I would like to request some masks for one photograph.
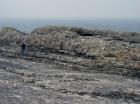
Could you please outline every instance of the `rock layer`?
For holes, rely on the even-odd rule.
[[[5,45],[9,45],[13,43],[17,43],[15,42],[22,36],[26,34],[22,32],[21,32],[18,30],[11,27],[5,27],[1,29],[0,32],[0,44],[1,46]]]
[[[140,46],[139,42],[133,42],[128,38],[134,38],[134,36],[136,36],[138,40],[140,35],[139,33],[122,33],[110,31],[89,30],[78,28],[59,27],[53,26],[46,26],[48,27],[44,27],[38,28],[34,30],[28,35],[23,35],[16,40],[18,45],[6,47],[8,46],[1,47],[1,53],[13,55],[18,55],[20,50],[19,49],[19,43],[24,40],[26,43],[28,47],[29,56],[42,58],[42,60],[48,59],[58,61],[58,62],[73,63],[81,66],[85,66],[89,68],[94,70],[96,69],[100,72],[110,73],[115,74],[119,74],[126,75],[135,76],[139,77],[140,61]],[[124,38],[125,39],[120,39],[120,38]],[[119,37],[119,40],[118,38],[114,37]],[[19,33],[21,32],[16,32]],[[40,54],[35,54],[38,53]]]
[[[116,65],[121,66],[130,69],[140,69],[140,44],[138,43],[132,43],[129,38],[133,38],[133,36],[136,36],[138,40],[140,35],[140,34],[136,33],[125,33],[121,34],[116,32],[112,33],[114,32],[91,31],[92,34],[96,34],[91,36],[90,36],[85,34],[87,31],[82,31],[84,35],[84,36],[77,32],[79,30],[73,30],[73,28],[55,27],[43,27],[45,28],[40,28],[33,30],[32,34],[24,39],[26,40],[26,41],[29,46],[29,49],[34,50],[46,51],[50,50],[55,52],[58,53],[66,54],[74,56],[87,57],[85,58],[91,59],[92,62],[94,60],[92,59],[98,60],[98,63],[96,64],[100,64],[103,66],[113,65],[118,66]],[[120,39],[114,39],[115,36],[118,37],[126,39],[128,41],[121,40],[120,42]],[[127,38],[124,38],[124,34],[125,34],[125,37]],[[93,66],[95,65],[94,63]]]
[[[102,74],[87,72],[85,72],[77,70],[70,70],[69,67],[60,67],[54,63],[46,62],[45,64],[31,61],[28,60],[28,57],[17,58],[3,57],[0,56],[0,104],[35,104],[33,103],[42,104],[96,104],[128,104],[132,103],[135,104],[139,104],[140,100],[140,90],[139,86],[140,82],[138,78],[132,78],[115,75]],[[32,59],[34,59],[33,56]]]
[[[0,56],[0,104],[140,104],[140,87],[139,89],[140,82],[139,80],[140,76],[140,52],[139,33],[121,33],[110,31],[89,30],[85,29],[50,26],[46,27],[37,28],[27,35],[15,29],[11,28],[5,28],[1,30],[0,35],[0,53],[3,57]],[[26,56],[20,56],[20,46],[23,41],[27,43],[27,52]],[[137,37],[137,41],[135,38],[133,37]],[[130,40],[134,39],[134,41]]]

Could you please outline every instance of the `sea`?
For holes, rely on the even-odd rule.
[[[61,26],[76,27],[80,27],[90,29],[108,30],[110,30],[122,32],[139,32],[140,34],[140,19],[15,19],[11,18],[6,19],[4,18],[0,18],[0,28],[5,27],[13,27],[23,32],[30,32],[34,29],[39,27],[51,25],[54,26]]]

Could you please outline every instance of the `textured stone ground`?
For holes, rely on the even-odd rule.
[[[76,70],[71,70],[68,68],[64,67],[60,67],[56,65],[51,62],[41,63],[30,61],[23,57],[21,59],[17,58],[0,57],[0,104],[140,104],[140,80],[137,78],[123,77],[123,76],[94,73],[89,71],[85,72],[80,71]]]
[[[140,33],[116,32],[110,31],[88,30],[79,28],[75,28],[59,27],[51,26],[49,27],[45,27],[37,28],[27,35],[26,33],[23,33],[13,28],[7,27],[3,28],[0,32],[0,98],[0,104],[140,104],[140,49]],[[27,48],[28,52],[26,57],[20,56],[20,46],[23,41],[27,44]]]

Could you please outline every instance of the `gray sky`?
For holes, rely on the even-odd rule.
[[[139,18],[140,20],[140,0],[0,0],[0,18],[66,18],[64,19],[79,18],[84,19],[91,18],[89,19],[96,18]]]

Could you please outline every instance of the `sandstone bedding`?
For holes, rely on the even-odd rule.
[[[117,32],[111,31],[90,30],[79,28],[58,27],[54,26],[44,27],[38,28],[27,34],[12,28],[3,28],[0,32],[0,71],[0,75],[1,79],[0,84],[1,93],[0,98],[0,104],[42,104],[132,104],[140,104],[140,94],[139,84],[140,72],[140,33]],[[20,56],[20,46],[22,41],[26,42],[27,46],[28,52],[26,56]]]

